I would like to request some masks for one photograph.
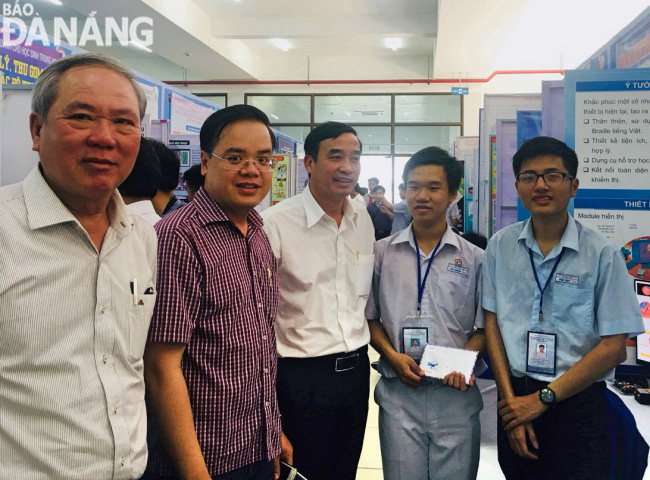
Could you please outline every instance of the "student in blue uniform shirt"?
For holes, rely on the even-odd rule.
[[[613,378],[614,367],[626,358],[625,340],[644,330],[631,279],[626,270],[618,248],[594,231],[582,225],[568,214],[567,207],[578,188],[576,153],[562,142],[548,137],[537,137],[524,143],[512,159],[518,195],[531,218],[496,232],[489,242],[483,263],[482,302],[486,312],[485,327],[489,353],[499,393],[498,411],[500,418],[498,436],[499,461],[507,479],[607,479],[610,465],[608,429],[603,394],[604,380]],[[536,354],[543,344],[544,355]]]
[[[371,344],[381,354],[378,369],[382,376],[375,390],[375,399],[379,406],[379,428],[384,478],[394,480],[451,479],[458,480],[476,478],[479,460],[480,440],[479,413],[483,405],[474,377],[467,379],[460,373],[454,372],[441,381],[423,378],[424,373],[418,365],[425,343],[484,351],[483,313],[479,300],[482,251],[453,232],[446,222],[447,206],[454,200],[462,174],[462,167],[458,161],[439,148],[430,147],[417,152],[407,163],[404,170],[407,205],[413,219],[411,226],[375,244],[375,259],[372,289],[366,309],[371,335]]]

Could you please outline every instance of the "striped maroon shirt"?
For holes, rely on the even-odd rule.
[[[187,385],[198,439],[209,473],[218,475],[261,460],[269,460],[279,454],[281,427],[275,390],[276,372],[276,344],[273,324],[278,307],[278,288],[275,259],[258,213],[253,210],[248,217],[248,229],[246,238],[227,218],[215,201],[201,188],[191,203],[167,216],[156,225],[159,243],[158,262],[157,300],[149,332],[148,342],[173,342],[187,344],[181,367]],[[147,470],[162,475],[173,475],[174,470],[164,450],[154,422],[150,422],[149,442],[150,454]]]

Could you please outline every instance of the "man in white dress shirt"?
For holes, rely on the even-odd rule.
[[[140,216],[152,226],[156,224],[161,218],[156,212],[151,199],[156,195],[161,178],[161,168],[160,163],[153,146],[145,137],[141,137],[140,144],[140,148],[134,166],[129,175],[118,188],[119,191],[125,203],[131,212]]]
[[[0,477],[4,479],[38,480],[51,479],[82,480],[132,479],[141,477],[147,461],[143,368],[143,352],[155,300],[156,238],[152,226],[128,211],[116,189],[133,167],[140,143],[140,122],[146,107],[146,98],[129,70],[108,57],[94,54],[71,55],[53,63],[40,75],[34,89],[30,119],[32,149],[39,154],[39,162],[22,183],[0,188],[0,360]]]
[[[348,197],[358,180],[362,147],[354,129],[342,123],[328,122],[312,130],[305,142],[305,167],[310,175],[309,185],[302,194],[286,200],[263,212],[264,226],[277,260],[280,280],[280,299],[276,327],[278,354],[277,390],[283,430],[294,446],[294,464],[309,480],[346,480],[355,478],[365,430],[369,393],[369,365],[367,351],[370,335],[364,312],[372,278],[374,230],[365,207]]]

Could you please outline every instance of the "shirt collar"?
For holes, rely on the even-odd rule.
[[[63,203],[45,180],[40,170],[40,164],[37,164],[23,181],[23,191],[30,230],[35,230],[59,224],[71,222],[81,225],[74,215]],[[108,210],[110,225],[116,230],[118,234],[125,235],[133,228],[133,219],[116,188],[112,194],[108,206]]]
[[[412,223],[411,225],[398,233],[395,237],[393,243],[401,243],[408,242],[415,252],[415,246],[413,232],[412,227],[413,229]],[[456,235],[447,224],[447,227],[442,237],[441,246],[442,247],[447,244],[452,246],[459,250],[460,250],[460,246],[457,233]]]
[[[189,205],[193,205],[197,212],[199,220],[203,226],[213,223],[220,222],[231,222],[216,201],[205,191],[203,186],[197,192]],[[251,210],[247,217],[249,224],[257,229],[261,229],[263,225],[262,217],[255,210]]]
[[[327,215],[312,195],[309,184],[301,194],[306,215],[307,223],[307,228],[309,229],[317,223],[322,217]],[[348,222],[352,221],[356,224],[358,214],[355,210],[352,201],[348,196],[345,200],[344,212],[343,216]]]
[[[579,238],[578,231],[575,219],[569,214],[566,227],[559,242],[554,249],[558,248],[559,252],[565,247],[573,250],[577,252],[579,251]],[[521,233],[518,238],[519,242],[523,240],[528,248],[535,251],[539,251],[539,248],[535,239],[534,234],[532,220],[530,217],[526,221]]]

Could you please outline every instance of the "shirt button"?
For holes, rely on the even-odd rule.
[[[268,374],[269,371],[268,368],[264,368],[263,370],[265,374]]]
[[[268,401],[266,401],[265,404],[265,406],[268,406],[266,407],[270,406],[270,402]]]
[[[102,305],[100,310],[102,314],[104,314],[106,310],[106,306],[104,305]]]
[[[102,358],[102,362],[105,364],[107,364],[108,357],[105,355],[103,355]]]
[[[124,457],[122,457],[121,460],[121,466],[125,466],[126,462],[126,458]]]
[[[262,335],[262,339],[265,340],[267,340],[267,335]]]
[[[262,308],[262,303],[258,303],[258,307],[261,308]]]
[[[113,410],[115,415],[116,413],[117,415],[118,410],[118,406],[116,405],[115,405]]]

